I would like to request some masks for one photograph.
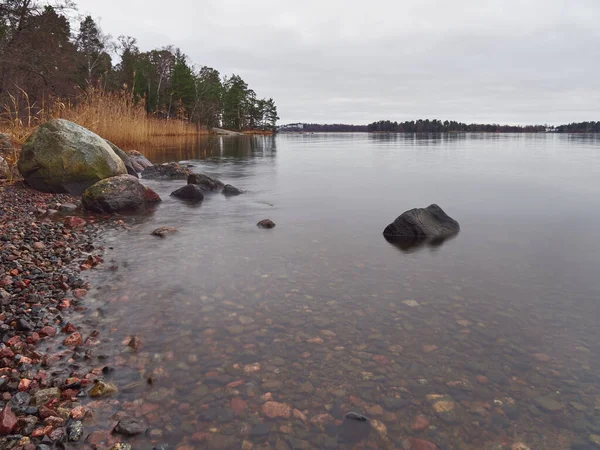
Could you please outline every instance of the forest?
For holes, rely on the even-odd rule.
[[[68,109],[90,95],[102,96],[144,109],[153,118],[183,121],[199,128],[221,127],[233,130],[274,130],[278,118],[276,105],[272,98],[260,98],[238,74],[223,75],[215,68],[195,64],[179,49],[168,45],[148,51],[140,49],[135,37],[124,35],[114,38],[106,34],[91,16],[83,17],[77,15],[76,6],[68,0],[43,1],[39,0],[3,0],[0,4],[0,107],[3,121],[38,121],[39,117],[57,114],[55,109]]]
[[[368,132],[396,132],[419,133],[467,132],[498,132],[521,133],[529,133],[542,132],[546,131],[546,126],[540,125],[531,125],[521,126],[509,125],[487,124],[468,124],[454,121],[429,120],[420,120],[413,121],[397,122],[392,122],[388,120],[375,122],[368,125]]]
[[[556,127],[555,131],[561,133],[600,133],[600,121],[595,122],[591,121],[589,122],[573,123]]]

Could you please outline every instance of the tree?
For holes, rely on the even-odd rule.
[[[100,29],[92,17],[88,15],[81,23],[79,33],[76,40],[77,48],[82,57],[83,67],[85,71],[86,81],[87,85],[91,85],[100,75],[108,73],[111,67],[111,60],[110,55],[106,52],[111,48],[110,38],[102,33]]]
[[[173,65],[171,85],[172,83],[171,97],[173,101],[168,111],[172,114],[188,116],[195,104],[196,94],[195,80],[191,69],[187,63],[187,57],[177,49],[175,56],[175,64]]]
[[[221,81],[220,75],[218,71],[212,68],[204,66],[199,71],[196,76],[196,94],[195,117],[195,121],[208,127],[219,127],[221,120],[221,116],[222,104],[221,100],[223,87]]]

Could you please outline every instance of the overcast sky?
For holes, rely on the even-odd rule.
[[[437,118],[470,122],[541,123],[557,124],[574,121],[600,120],[600,0],[277,0],[77,0],[80,12],[99,18],[104,31],[114,36],[124,34],[136,37],[142,50],[171,45],[180,47],[195,64],[212,66],[224,74],[238,73],[261,97],[273,97],[278,105],[281,122],[366,123],[381,119],[402,120]]]

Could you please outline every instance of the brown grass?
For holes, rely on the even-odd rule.
[[[91,88],[72,101],[64,101],[58,98],[52,99],[41,105],[30,104],[28,93],[22,90],[15,96],[10,95],[10,104],[6,105],[0,117],[0,132],[11,134],[17,143],[23,143],[35,127],[53,118],[63,118],[79,124],[93,131],[104,138],[125,149],[139,147],[151,142],[158,136],[187,136],[209,134],[205,128],[200,128],[180,118],[160,119],[147,114],[143,101],[135,101],[132,94],[126,91],[118,92],[108,92],[101,89]]]

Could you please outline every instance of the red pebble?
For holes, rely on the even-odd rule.
[[[8,405],[0,413],[0,436],[3,436],[11,434],[17,425],[17,418]]]

